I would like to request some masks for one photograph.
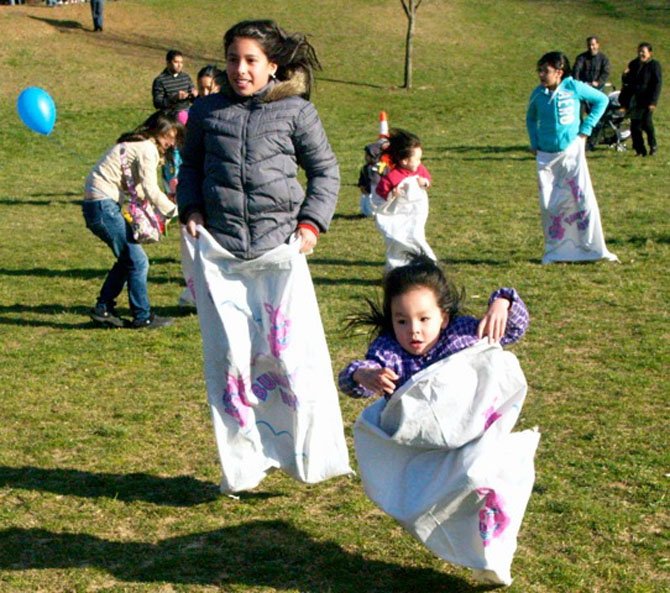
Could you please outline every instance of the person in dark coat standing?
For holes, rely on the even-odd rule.
[[[653,50],[650,43],[644,42],[638,45],[638,57],[630,62],[622,77],[623,87],[620,98],[621,105],[627,108],[631,121],[631,135],[636,155],[641,156],[654,155],[657,151],[657,144],[653,122],[653,115],[656,109],[662,86],[662,71],[660,63],[653,58]],[[648,152],[644,142],[643,131],[647,136]]]

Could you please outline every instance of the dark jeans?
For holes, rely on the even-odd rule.
[[[647,142],[650,150],[655,150],[657,146],[656,142],[654,125],[653,124],[653,112],[647,108],[635,108],[630,111],[631,123],[630,128],[634,151],[639,154],[647,155],[647,150],[644,143],[643,132],[647,134]]]
[[[97,302],[106,306],[109,311],[115,306],[117,298],[127,282],[130,309],[134,318],[140,321],[148,320],[151,314],[147,288],[147,282],[149,263],[143,248],[132,239],[132,231],[121,213],[120,206],[111,198],[101,200],[84,200],[83,205],[83,215],[88,229],[110,247],[117,260],[109,272],[103,284]]]
[[[102,30],[103,26],[103,20],[104,0],[91,0],[91,10],[94,28],[97,30]]]

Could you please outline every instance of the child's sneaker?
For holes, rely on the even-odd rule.
[[[160,317],[152,313],[148,319],[142,320],[133,319],[133,320],[130,324],[130,329],[154,329],[169,326],[173,324],[173,318]]]
[[[120,328],[124,326],[124,322],[116,313],[113,307],[108,309],[106,305],[102,303],[98,303],[89,313],[90,318],[97,323],[107,327]]]

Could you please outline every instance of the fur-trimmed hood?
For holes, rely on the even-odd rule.
[[[309,87],[307,74],[302,70],[295,70],[288,73],[289,77],[285,80],[279,80],[273,79],[262,89],[254,95],[263,102],[268,103],[280,100],[288,97],[299,96],[309,100]],[[222,91],[233,99],[245,101],[250,97],[241,97],[235,93],[226,78],[222,87]]]

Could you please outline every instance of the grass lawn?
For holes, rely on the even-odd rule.
[[[198,317],[176,307],[182,284],[177,231],[150,247],[150,296],[158,314],[176,316],[175,326],[156,332],[102,331],[85,316],[112,261],[108,249],[85,229],[80,209],[84,177],[107,147],[151,112],[150,83],[163,67],[166,49],[181,48],[190,75],[208,62],[222,63],[222,32],[242,18],[276,18],[286,29],[309,32],[324,66],[313,97],[341,166],[343,185],[333,225],[309,260],[335,371],[365,351],[366,338],[343,335],[344,317],[375,293],[384,265],[384,246],[371,221],[358,218],[357,176],[366,143],[376,138],[378,112],[386,109],[391,124],[415,131],[423,139],[425,163],[434,177],[427,240],[468,294],[472,313],[482,314],[489,292],[499,286],[515,286],[530,308],[532,323],[527,335],[514,349],[528,378],[529,393],[518,428],[540,427],[542,438],[536,459],[537,481],[522,527],[513,568],[512,593],[659,592],[670,589],[668,541],[668,372],[670,97],[664,91],[655,118],[660,150],[654,159],[600,148],[588,157],[609,248],[619,256],[622,264],[540,265],[542,242],[534,160],[527,147],[524,119],[528,95],[537,82],[534,64],[543,52],[562,48],[573,60],[589,34],[597,34],[612,64],[614,84],[643,39],[654,44],[656,59],[670,69],[670,7],[665,0],[425,0],[418,11],[412,91],[401,90],[405,19],[398,1],[127,0],[105,3],[105,33],[93,34],[89,5],[0,7],[0,357],[0,591],[5,592],[371,592],[479,592],[466,571],[435,558],[368,500],[357,477],[303,486],[276,472],[238,500],[218,495],[219,468],[205,394]],[[49,138],[35,134],[20,123],[14,107],[18,92],[31,84],[46,88],[56,101],[59,121]],[[342,398],[341,404],[350,445],[352,424],[366,403]]]

